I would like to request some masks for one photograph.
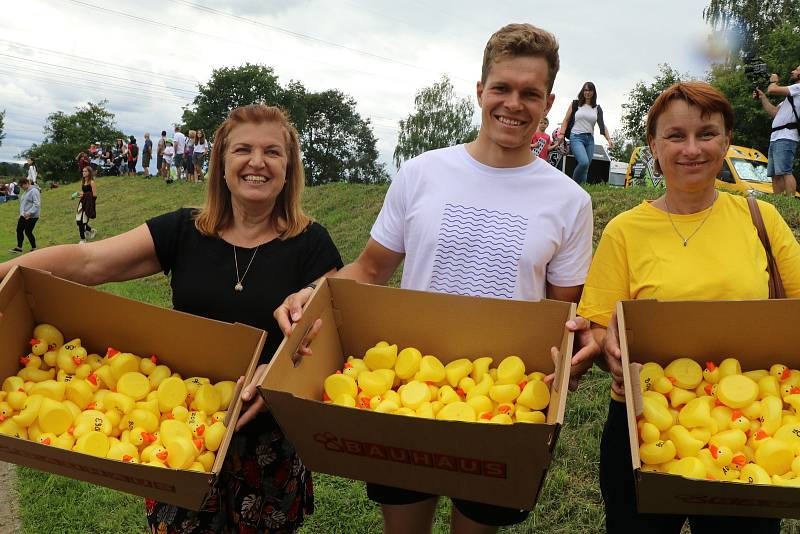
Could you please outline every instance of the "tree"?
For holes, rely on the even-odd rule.
[[[738,52],[756,53],[762,45],[765,38],[777,27],[788,22],[796,28],[800,25],[800,3],[796,0],[710,0],[708,7],[703,10],[704,19],[717,30],[731,35],[734,55],[738,56]]]
[[[185,125],[193,129],[202,129],[210,139],[219,125],[226,119],[230,111],[237,107],[253,104],[282,105],[283,91],[272,68],[261,65],[247,64],[237,67],[214,69],[208,82],[198,86],[198,94],[190,105],[184,108],[182,119]]]
[[[646,144],[646,118],[650,108],[659,94],[671,85],[689,77],[685,74],[682,75],[676,70],[665,63],[659,65],[659,72],[652,83],[648,84],[642,81],[638,82],[628,94],[628,102],[623,104],[622,125],[622,133],[627,140],[638,146]]]
[[[0,114],[0,146],[2,146],[2,142],[5,137],[4,127],[4,123],[5,115],[6,111],[4,109]]]
[[[429,87],[422,89],[415,95],[414,112],[404,120],[399,121],[400,130],[398,136],[398,140],[393,156],[394,163],[399,168],[402,162],[426,151],[471,141],[477,137],[478,128],[471,123],[474,113],[474,106],[470,98],[456,98],[453,86],[446,74],[441,79]]]
[[[624,137],[624,133],[620,130],[615,130],[612,134],[612,139],[615,141],[612,148],[608,152],[612,159],[616,161],[627,162],[629,161],[633,151],[637,145]]]
[[[48,115],[44,129],[45,139],[41,144],[34,144],[20,155],[30,157],[36,159],[38,173],[56,180],[77,180],[79,176],[75,158],[80,151],[86,150],[90,144],[98,141],[111,144],[116,138],[124,138],[124,134],[116,128],[114,114],[105,109],[107,100],[96,103],[88,102],[85,106],[76,108],[75,114],[66,114],[62,110]]]
[[[713,65],[709,75],[709,82],[720,90],[728,98],[733,108],[735,120],[732,143],[739,145],[755,148],[766,154],[769,143],[772,119],[763,109],[759,101],[752,98],[753,84],[745,75],[741,66],[734,63]],[[768,64],[770,72],[785,73],[796,67],[800,60],[800,29],[787,22],[777,27],[768,34],[763,36],[757,54]],[[780,101],[773,98],[774,103]]]
[[[16,163],[8,162],[0,162],[0,176],[5,177],[19,177],[25,175],[24,168],[22,165]]]
[[[337,181],[373,183],[389,180],[384,167],[377,163],[376,141],[368,121],[363,120],[355,110],[355,101],[337,90],[309,93],[301,82],[292,80],[283,88],[271,67],[249,63],[239,67],[215,69],[207,83],[199,86],[199,93],[190,105],[185,106],[182,119],[186,127],[203,129],[209,137],[234,108],[252,104],[277,105],[286,111],[300,134],[307,184],[312,185]]]
[[[318,93],[309,93],[305,95],[306,125],[301,137],[307,185],[316,185],[338,181],[344,181],[354,183],[378,183],[388,181],[388,176],[383,165],[377,163],[378,152],[376,146],[376,140],[370,126],[369,120],[362,119],[355,109],[356,103],[354,99],[336,90],[329,90]]]

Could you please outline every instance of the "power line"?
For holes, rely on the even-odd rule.
[[[100,76],[107,78],[129,82],[130,78],[124,78],[107,74],[91,71],[74,67],[67,67],[56,64],[29,59],[2,53],[0,53],[0,57],[5,57],[20,61],[62,69],[79,72],[85,74]],[[168,89],[174,91],[185,93],[194,96],[197,92],[190,90],[168,86],[162,86],[146,82],[140,81],[136,84],[153,87],[159,89]],[[132,89],[136,89],[135,87],[131,87]]]
[[[43,53],[67,57],[84,62],[89,62],[93,64],[104,65],[113,68],[131,71],[158,77],[166,78],[195,85],[199,83],[198,81],[193,79],[159,73],[133,67],[120,65],[113,63],[100,60],[93,58],[76,55],[54,50],[32,46],[25,43],[0,39],[0,43],[4,44],[10,48],[17,47],[29,48]]]
[[[242,20],[251,24],[265,27],[296,38],[310,40],[322,45],[346,50],[372,57],[379,60],[421,70],[433,72],[434,70],[365,51],[330,42],[310,36],[236,15],[230,14],[198,4],[187,3],[183,0],[172,0],[176,2],[186,3],[199,9],[208,11],[218,15]],[[272,53],[277,51],[258,46],[254,46],[252,42],[246,42],[238,41],[221,36],[170,24],[125,12],[100,6],[79,0],[63,0],[89,9],[107,12],[125,18],[185,33],[189,33],[259,49]],[[354,72],[391,79],[391,77],[372,72],[355,69],[347,65],[341,68]],[[313,58],[302,58],[302,59],[330,66],[330,62],[321,61]],[[461,77],[453,75],[452,78],[464,81],[472,81]]]

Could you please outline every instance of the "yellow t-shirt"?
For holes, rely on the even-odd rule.
[[[688,215],[672,215],[672,220],[684,238],[690,236],[708,214],[708,218],[686,246],[673,228],[666,212],[654,207],[647,201],[611,220],[604,230],[592,261],[577,314],[606,327],[618,301],[637,299],[678,300],[744,300],[769,298],[766,254],[752,221],[746,197],[720,192],[710,216],[708,210]],[[800,297],[800,246],[785,221],[772,204],[758,201],[775,259],[788,297]]]

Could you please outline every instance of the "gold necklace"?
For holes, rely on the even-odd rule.
[[[715,189],[715,194],[713,199],[710,205],[708,213],[703,219],[697,227],[688,237],[684,237],[678,229],[671,217],[671,210],[668,204],[666,193],[664,199],[667,210],[668,217],[671,224],[674,230],[679,236],[683,242],[683,246],[686,247],[689,241],[702,227],[708,219],[713,211],[713,207],[718,196],[718,193]]]
[[[235,291],[239,292],[243,291],[243,281],[247,274],[260,247],[260,245],[257,246],[244,272],[240,278],[239,274],[238,259],[235,245],[233,245],[237,282],[234,287]]]

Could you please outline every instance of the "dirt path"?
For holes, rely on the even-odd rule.
[[[21,534],[22,531],[18,515],[18,505],[15,493],[13,489],[16,475],[15,467],[11,464],[0,462],[0,497],[0,532],[7,534]]]

